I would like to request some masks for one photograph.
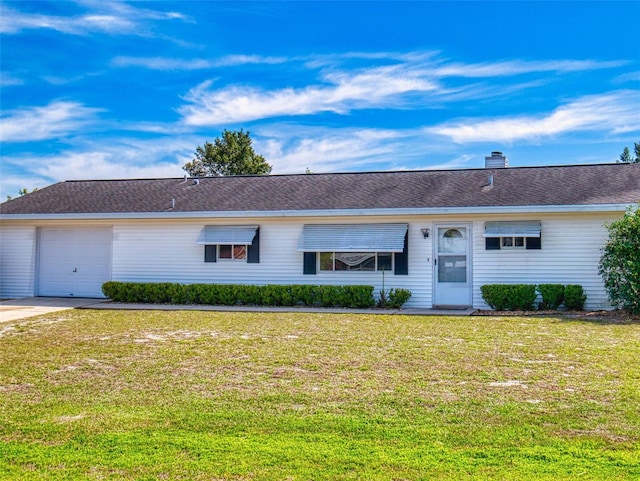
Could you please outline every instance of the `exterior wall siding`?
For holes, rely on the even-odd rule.
[[[408,241],[409,257],[409,276],[395,275],[391,272],[375,272],[319,272],[315,275],[303,275],[303,253],[296,250],[304,223],[321,223],[318,219],[308,218],[295,220],[249,219],[228,221],[217,219],[206,220],[195,223],[173,222],[114,225],[112,277],[116,281],[204,283],[295,284],[365,284],[374,286],[376,295],[382,287],[388,288],[406,288],[412,290],[412,297],[407,306],[420,306],[431,305],[431,269],[426,260],[430,255],[430,248],[416,225],[410,225]],[[260,225],[260,262],[252,265],[242,261],[227,261],[218,259],[215,263],[204,263],[204,247],[195,243],[204,225],[229,225]],[[323,221],[329,223],[356,223],[354,218],[333,219]],[[368,223],[405,222],[396,218],[367,220]]]
[[[484,221],[476,221],[474,232],[474,306],[480,308],[488,308],[481,297],[480,286],[484,284],[503,283],[518,283],[539,284],[544,283],[577,284],[582,285],[587,295],[586,309],[611,309],[598,269],[601,249],[608,239],[608,232],[604,224],[618,218],[614,215],[604,216],[540,216],[533,214],[527,220],[541,220],[542,245],[540,250],[505,249],[497,250],[485,250]],[[504,218],[494,220],[525,220],[523,219]]]
[[[383,272],[319,272],[315,275],[303,275],[303,253],[296,250],[304,224],[408,223],[409,275],[400,275],[384,272],[384,288],[408,288],[413,294],[406,307],[431,307],[433,303],[435,225],[469,225],[472,236],[470,254],[474,308],[488,308],[481,297],[480,286],[489,283],[548,283],[579,284],[584,287],[588,297],[586,307],[590,309],[610,308],[598,271],[600,250],[609,236],[605,224],[621,216],[623,212],[606,214],[590,213],[578,214],[476,215],[298,217],[152,220],[119,220],[109,224],[113,229],[112,260],[112,279],[118,281],[204,283],[297,284],[365,284],[374,286],[376,297],[383,284]],[[36,227],[67,226],[71,228],[105,224],[81,220],[62,224],[36,221],[16,223],[3,222],[0,232],[1,272],[0,282],[2,297],[33,296],[36,280]],[[204,225],[260,225],[260,263],[254,264],[238,261],[204,262],[204,246],[195,244]],[[486,250],[483,235],[485,221],[511,221],[516,220],[539,220],[542,224],[542,248],[538,250]],[[430,228],[430,235],[425,240],[420,228]]]
[[[0,298],[30,297],[34,295],[35,286],[36,226],[2,226],[0,233]]]

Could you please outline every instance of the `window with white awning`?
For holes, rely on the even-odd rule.
[[[204,262],[217,262],[218,259],[223,260],[245,261],[248,263],[259,263],[259,226],[255,225],[227,225],[223,226],[219,225],[207,225],[202,229],[195,244],[205,245]]]
[[[307,252],[402,252],[404,248],[404,241],[408,228],[408,224],[361,224],[339,225],[332,224],[330,225],[304,225],[302,235],[300,239],[298,251]]]
[[[316,274],[318,270],[323,271],[380,271],[393,270],[396,275],[404,275],[408,274],[407,242],[408,224],[311,224],[303,226],[303,231],[299,241],[298,251],[304,252],[303,274]]]
[[[485,231],[483,235],[486,241],[486,250],[513,249],[541,249],[541,221],[489,221],[485,223]]]

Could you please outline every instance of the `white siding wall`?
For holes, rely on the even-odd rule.
[[[545,283],[578,284],[582,285],[587,295],[586,309],[611,308],[598,270],[601,249],[608,239],[608,232],[604,224],[620,217],[612,215],[604,219],[602,215],[598,216],[579,215],[569,216],[541,216],[534,214],[525,219],[503,218],[490,220],[542,220],[542,250],[519,250],[515,249],[485,250],[484,221],[475,221],[474,226],[474,271],[474,307],[487,308],[481,296],[480,286],[484,284],[497,283],[529,283],[536,284]]]
[[[19,297],[29,297],[34,295],[35,277],[36,227],[32,226],[3,226],[0,230],[0,297],[14,298]]]
[[[610,308],[598,271],[600,251],[608,236],[604,223],[620,218],[621,214],[587,214],[567,215],[534,213],[530,215],[498,216],[440,216],[301,218],[273,218],[119,221],[113,224],[112,279],[120,281],[146,281],[150,282],[287,284],[292,283],[323,284],[365,284],[374,286],[376,295],[382,287],[382,272],[319,272],[315,275],[303,275],[303,254],[297,251],[298,243],[304,224],[330,223],[390,223],[407,222],[409,226],[409,276],[385,274],[385,288],[407,288],[413,292],[407,307],[431,307],[433,291],[433,244],[435,224],[471,224],[472,238],[473,307],[486,308],[480,293],[480,286],[489,283],[573,283],[583,285],[588,296],[587,309]],[[3,296],[30,296],[34,294],[36,263],[36,226],[2,224],[1,233],[1,284]],[[219,260],[215,263],[204,263],[204,247],[196,243],[203,225],[260,225],[260,264]],[[542,224],[542,250],[508,250],[486,251],[483,235],[486,220],[540,220]],[[432,229],[429,238],[424,239],[420,231],[424,227]],[[75,228],[92,223],[75,222]]]
[[[193,283],[213,283],[292,284],[298,283],[317,284],[359,284],[374,285],[376,294],[382,287],[382,272],[319,272],[315,275],[303,275],[303,253],[296,251],[304,223],[321,223],[316,219],[275,220],[263,219],[251,219],[222,221],[218,219],[193,223],[177,222],[123,224],[114,226],[112,279],[120,281],[159,281]],[[221,224],[260,225],[260,264],[219,260],[214,263],[204,263],[204,246],[195,244],[203,225]],[[409,276],[395,275],[391,272],[386,272],[384,278],[385,288],[400,287],[411,289],[413,295],[408,305],[422,306],[431,305],[431,268],[427,260],[431,255],[430,241],[423,238],[418,226],[409,225]],[[354,218],[334,219],[323,220],[327,223],[354,223]],[[366,222],[405,222],[396,218],[377,219]]]

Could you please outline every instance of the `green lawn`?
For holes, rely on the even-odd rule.
[[[578,479],[635,480],[640,478],[640,323],[605,323],[557,318],[427,317],[337,314],[285,314],[75,310],[0,325],[0,479],[99,480],[402,480],[461,479],[538,480]]]

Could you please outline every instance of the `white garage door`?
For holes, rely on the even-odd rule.
[[[111,269],[112,234],[111,228],[93,228],[79,229],[57,228],[41,228],[39,232],[38,283],[38,295],[43,296],[70,297],[104,297],[101,288],[102,284],[110,279]]]

